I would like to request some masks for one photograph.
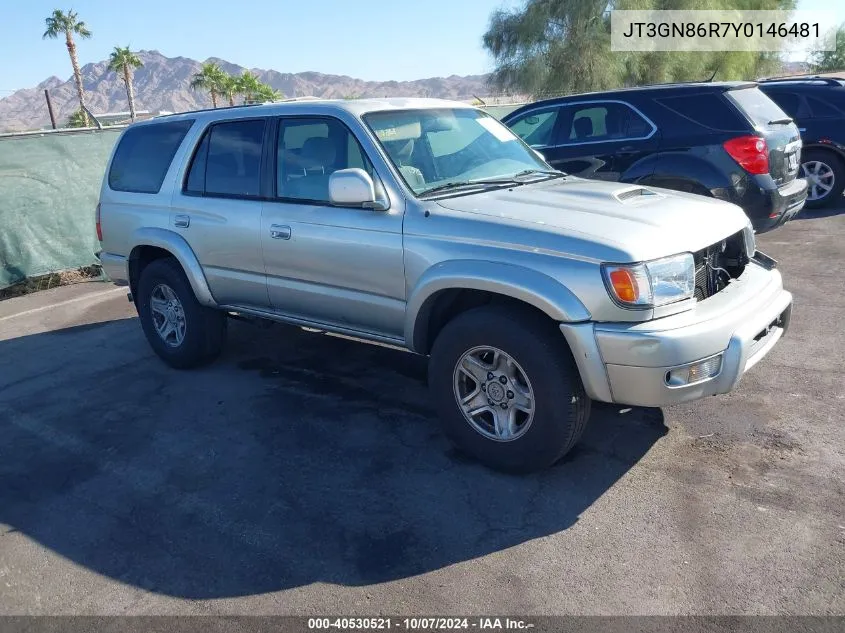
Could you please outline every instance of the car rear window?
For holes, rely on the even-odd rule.
[[[711,93],[687,95],[657,99],[658,103],[687,119],[707,128],[726,131],[739,131],[747,128],[747,124],[733,107],[728,104],[720,95]]]
[[[756,87],[731,90],[726,92],[726,96],[758,127],[768,127],[771,121],[782,120],[790,117],[771,99]]]
[[[154,194],[159,192],[170,164],[178,148],[194,121],[190,120],[179,120],[129,128],[122,137],[115,151],[108,177],[109,186],[112,190],[129,192]]]

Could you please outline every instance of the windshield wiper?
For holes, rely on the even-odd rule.
[[[768,125],[784,124],[788,124],[793,122],[793,119],[789,117],[785,117],[783,118],[771,120],[768,123]]]
[[[526,169],[511,176],[507,179],[516,179],[525,176],[537,175],[542,176],[547,176],[557,178],[564,177],[567,175],[563,172],[558,170]]]
[[[537,175],[558,178],[567,175],[562,172],[554,170],[528,169],[510,176],[499,178],[448,182],[423,191],[419,195],[426,195],[451,190],[469,187],[480,186],[498,186],[521,185],[527,184],[534,181],[521,180],[523,176]]]
[[[470,187],[499,186],[506,186],[512,184],[525,184],[508,178],[510,179],[498,179],[482,180],[460,181],[448,182],[423,191],[418,195],[428,195],[434,193],[463,188]]]

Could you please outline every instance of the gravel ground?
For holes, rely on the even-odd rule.
[[[425,387],[425,360],[399,351],[288,327],[232,323],[226,355],[209,368],[191,372],[169,370],[151,353],[124,291],[96,282],[0,301],[0,614],[571,614],[845,614],[845,389],[842,273],[845,254],[845,211],[811,212],[758,240],[762,249],[777,259],[796,302],[790,333],[730,394],[664,410],[597,406],[584,440],[561,464],[537,476],[513,477],[493,473],[460,457],[439,434]]]

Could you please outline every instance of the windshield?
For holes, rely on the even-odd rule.
[[[373,132],[408,186],[418,195],[455,183],[470,186],[474,183],[489,184],[491,180],[508,179],[534,171],[548,172],[551,168],[513,133],[496,119],[478,110],[467,108],[379,111],[367,114],[363,118]]]

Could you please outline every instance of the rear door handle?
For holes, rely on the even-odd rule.
[[[280,225],[274,224],[270,226],[270,234],[272,239],[277,239],[290,240],[292,231],[290,226]]]
[[[190,218],[188,215],[181,214],[174,216],[174,226],[182,228],[187,228],[190,224]]]

